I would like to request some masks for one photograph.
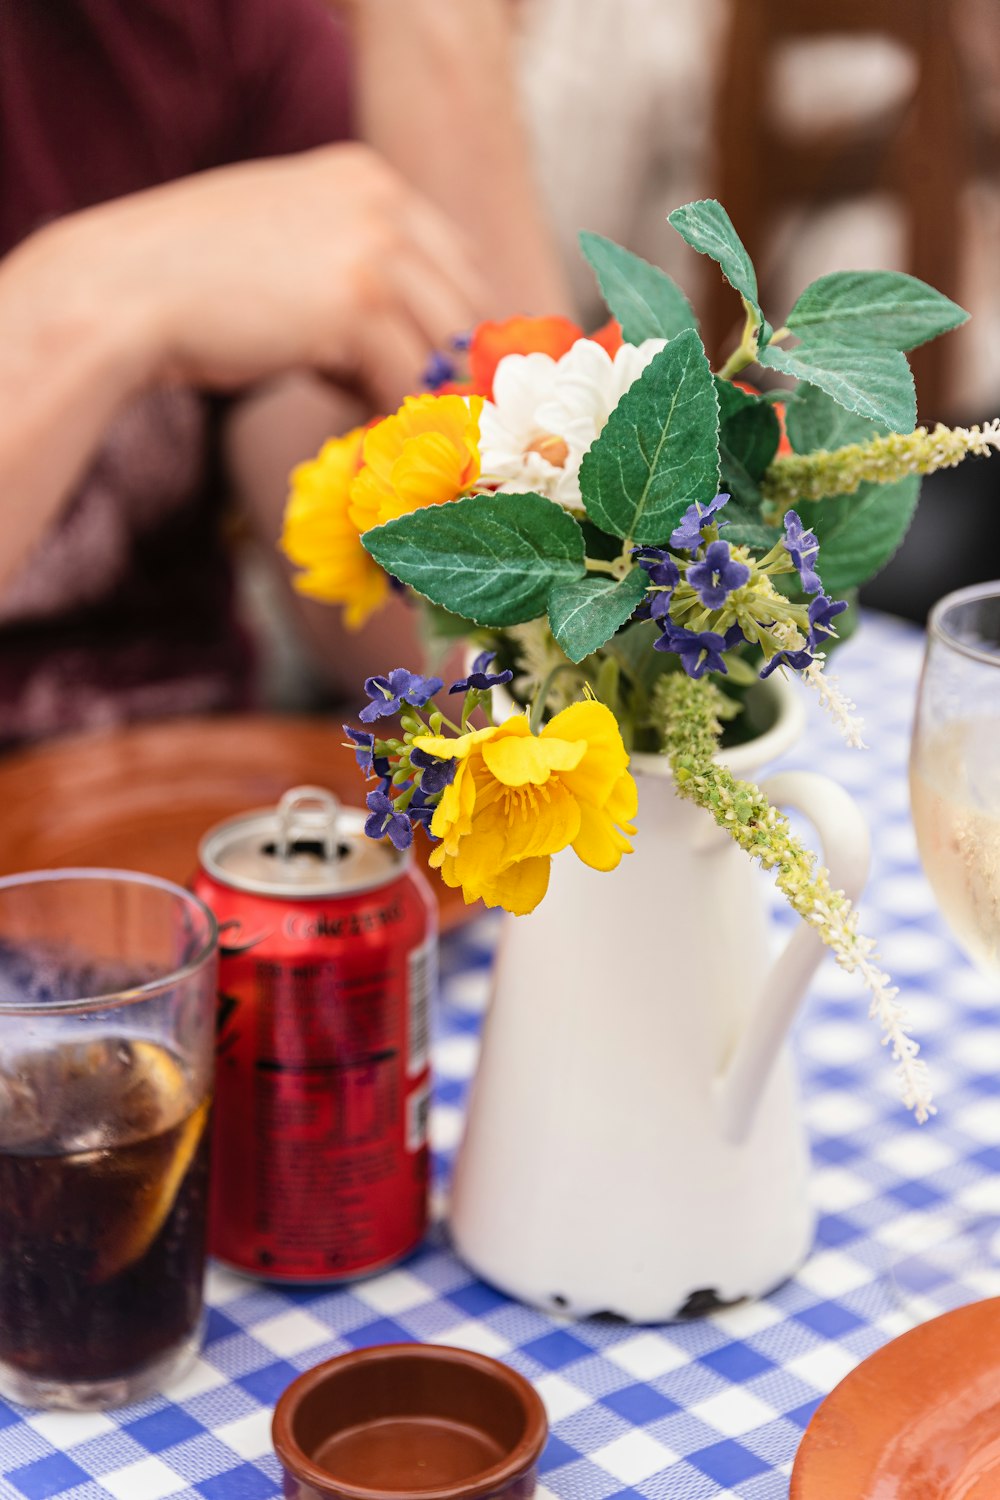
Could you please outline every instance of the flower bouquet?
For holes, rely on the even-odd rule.
[[[399,586],[417,596],[434,636],[472,639],[481,651],[465,678],[450,684],[399,668],[368,680],[361,727],[346,730],[370,780],[368,833],[404,847],[419,823],[435,843],[429,863],[466,896],[523,916],[543,901],[553,855],[568,849],[594,870],[612,871],[641,836],[630,756],[639,750],[668,756],[676,793],[701,807],[752,857],[771,870],[789,903],[869,989],[874,1015],[895,1058],[905,1099],[922,1121],[932,1109],[926,1073],[896,997],[847,899],[756,786],[733,775],[715,758],[721,741],[751,733],[755,684],[776,672],[796,675],[815,691],[851,744],[862,744],[853,707],[823,670],[829,649],[854,626],[856,589],[884,565],[903,539],[918,499],[920,476],[1000,445],[1000,423],[973,429],[917,428],[914,381],[904,352],[962,323],[968,315],[950,300],[908,275],[885,271],[827,274],[804,290],[778,329],[766,319],[750,259],[722,205],[707,199],[677,209],[668,220],[690,246],[713,259],[743,304],[745,323],[739,345],[713,373],[686,296],[665,273],[599,235],[584,233],[580,243],[610,310],[611,322],[588,338],[564,318],[520,319],[484,324],[433,363],[432,391],[407,398],[396,414],[332,441],[294,473],[283,541],[302,592],[341,606],[356,627]],[[790,378],[791,388],[761,393],[755,368]],[[502,686],[514,710],[495,722],[491,697]]]

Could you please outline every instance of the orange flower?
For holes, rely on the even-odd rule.
[[[470,490],[480,475],[479,434],[480,397],[425,395],[407,397],[398,412],[371,427],[364,437],[362,468],[351,485],[349,515],[359,533],[414,510],[454,500]]]
[[[622,344],[621,328],[613,319],[593,334],[587,335],[575,324],[565,317],[511,317],[503,322],[485,322],[476,327],[468,353],[472,389],[482,396],[491,397],[495,372],[499,361],[508,354],[544,353],[557,360],[567,353],[576,341],[586,336],[598,343],[612,356]]]

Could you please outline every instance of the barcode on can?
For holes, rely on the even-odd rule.
[[[426,1069],[429,1053],[430,999],[436,976],[436,939],[432,937],[410,952],[408,962],[408,1049],[407,1076],[413,1076]]]
[[[427,1142],[430,1099],[430,1084],[426,1083],[417,1088],[407,1101],[407,1135],[406,1144],[408,1152],[414,1152],[422,1148]]]

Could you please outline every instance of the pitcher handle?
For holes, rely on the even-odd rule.
[[[747,1020],[742,1037],[718,1083],[722,1128],[727,1139],[738,1144],[748,1135],[769,1076],[809,982],[827,950],[816,930],[801,920],[766,974],[760,995]],[[821,860],[829,872],[831,887],[842,890],[853,903],[865,885],[870,863],[870,833],[860,809],[849,793],[830,779],[815,772],[795,771],[779,773],[761,784],[771,803],[801,811],[820,834]]]

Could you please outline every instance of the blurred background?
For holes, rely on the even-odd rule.
[[[601,316],[589,270],[574,253],[574,229],[585,226],[607,235],[672,271],[698,307],[712,360],[735,343],[742,310],[712,264],[688,250],[664,221],[672,207],[697,196],[717,196],[727,208],[757,267],[764,304],[777,327],[799,291],[815,277],[835,270],[881,267],[907,271],[942,290],[973,313],[970,324],[913,355],[921,422],[973,423],[1000,412],[1000,7],[995,0],[630,0],[614,6],[577,0],[521,0],[521,87],[546,199],[550,205],[586,327]],[[866,602],[922,622],[932,602],[952,588],[1000,573],[1000,469],[989,463],[971,463],[925,480],[923,500],[902,551],[864,595]]]

